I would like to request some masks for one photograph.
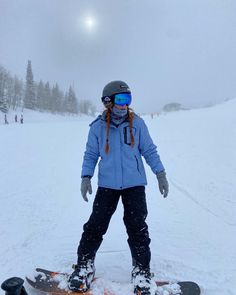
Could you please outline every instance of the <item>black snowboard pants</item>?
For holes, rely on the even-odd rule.
[[[138,186],[121,190],[108,189],[101,187],[98,188],[93,205],[93,210],[88,222],[83,226],[84,231],[78,248],[78,265],[90,259],[94,260],[97,251],[103,240],[103,236],[106,232],[111,218],[117,207],[120,197],[121,197],[124,209],[124,214],[123,218],[126,228],[128,236],[128,243],[130,248],[134,266],[138,265],[142,268],[149,268],[151,256],[149,245],[150,241],[147,224],[146,224],[145,220],[147,216],[147,208],[145,192],[145,186]]]

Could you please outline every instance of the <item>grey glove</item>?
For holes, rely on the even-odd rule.
[[[83,177],[81,183],[81,193],[84,200],[84,201],[88,202],[87,194],[89,191],[89,194],[92,194],[91,178],[90,176],[85,176],[87,177]]]
[[[162,194],[164,198],[166,198],[168,194],[169,190],[169,185],[167,180],[165,171],[162,171],[156,174],[156,176],[158,181],[160,193]]]

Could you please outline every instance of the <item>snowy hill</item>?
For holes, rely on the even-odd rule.
[[[167,199],[162,198],[158,190],[157,182],[149,167],[146,167],[149,184],[146,191],[149,211],[148,222],[150,231],[152,256],[152,269],[158,279],[191,280],[198,282],[206,295],[236,295],[236,202],[235,198],[236,160],[236,100],[232,100],[210,108],[178,112],[145,119],[166,168],[170,185],[170,193]],[[89,123],[92,119],[87,117],[66,118],[41,114],[34,115],[25,113],[25,124],[0,125],[0,152],[1,156],[0,173],[0,202],[1,206],[0,225],[0,262],[1,266],[0,281],[12,276],[21,276],[30,275],[36,266],[61,271],[71,271],[71,265],[76,262],[76,252],[83,225],[89,217],[96,187],[96,177],[93,178],[93,193],[88,204],[83,201],[80,195],[80,171]],[[97,275],[106,281],[115,280],[121,284],[110,283],[112,288],[117,290],[117,294],[130,294],[126,282],[130,280],[131,261],[125,229],[122,218],[122,205],[117,209],[96,259]],[[31,295],[38,294],[26,286]]]

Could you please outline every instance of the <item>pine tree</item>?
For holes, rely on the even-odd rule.
[[[1,66],[0,67],[0,104],[1,110],[3,109],[3,105],[6,100],[6,87],[7,83],[8,75],[7,71]]]
[[[50,111],[51,109],[51,88],[49,83],[48,81],[45,85],[44,90],[44,100],[43,98],[44,104],[44,109]]]
[[[43,110],[44,108],[44,92],[45,94],[44,87],[45,87],[43,82],[41,79],[38,85],[37,84],[36,100],[37,107],[39,110]]]
[[[66,104],[66,110],[68,113],[77,114],[78,114],[78,104],[77,100],[76,95],[71,85],[69,88],[69,90],[67,95]]]
[[[1,100],[0,105],[0,111],[1,111],[6,114],[7,113],[9,108],[6,98],[3,100]]]
[[[0,111],[1,111],[3,107],[4,101],[3,97],[0,96]]]
[[[14,81],[14,90],[12,102],[12,106],[13,110],[15,110],[19,107],[21,106],[23,97],[22,98],[23,94],[23,83],[15,74]]]
[[[36,109],[36,101],[35,88],[33,74],[32,69],[31,62],[32,61],[28,60],[26,78],[25,93],[24,104],[25,108],[31,109],[34,110]]]
[[[91,115],[94,116],[96,111],[96,108],[90,100],[84,99],[82,100],[80,100],[78,105],[78,109],[81,114]]]
[[[4,102],[3,98],[0,98],[0,111],[4,112],[3,111],[4,106]]]
[[[61,112],[62,108],[63,98],[63,94],[60,90],[58,85],[57,82],[55,86],[53,86],[52,91],[51,97],[52,101],[52,112]]]
[[[1,111],[6,114],[8,111],[9,105],[8,107],[7,95],[8,85],[9,77],[9,73],[2,67],[0,67],[0,111]]]
[[[95,109],[90,103],[92,102],[84,101],[79,104],[78,103],[75,92],[72,86],[70,86],[68,91],[64,96],[64,92],[60,90],[59,85],[56,83],[51,89],[49,82],[46,83],[42,80],[38,83],[34,81],[31,63],[29,59],[27,66],[26,81],[25,83],[16,76],[12,76],[5,68],[0,65],[0,110],[7,112],[9,108],[16,110],[20,107],[23,112],[24,107],[35,110],[44,110],[53,112],[78,114],[78,112],[82,112],[86,113],[93,114]]]
[[[9,107],[13,105],[14,91],[14,78],[8,74],[8,76],[6,86],[6,91],[5,96],[7,103],[7,104]]]

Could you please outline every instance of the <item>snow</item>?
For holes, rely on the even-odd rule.
[[[236,209],[235,190],[236,168],[236,99],[212,107],[164,114],[152,119],[148,116],[144,117],[154,141],[157,146],[166,169],[170,185],[170,192],[167,199],[162,198],[158,190],[157,181],[148,166],[146,169],[149,183],[146,189],[149,214],[147,220],[152,240],[151,246],[152,254],[152,269],[157,279],[182,280],[191,280],[196,282],[202,287],[202,294],[211,295],[236,295]],[[58,271],[71,272],[71,265],[76,262],[76,252],[83,225],[89,217],[96,188],[96,176],[92,179],[93,193],[89,198],[89,203],[84,202],[80,194],[80,171],[89,125],[93,119],[89,117],[67,117],[31,112],[24,112],[24,124],[13,123],[13,114],[8,115],[9,125],[0,124],[0,202],[1,206],[0,223],[0,263],[1,267],[0,282],[12,276],[32,276],[35,268],[39,267]],[[96,259],[96,275],[101,278],[96,282],[95,293],[99,294],[105,285],[118,294],[131,294],[130,278],[131,268],[131,259],[122,217],[122,207],[119,203]],[[38,293],[25,284],[28,292],[33,295]]]

